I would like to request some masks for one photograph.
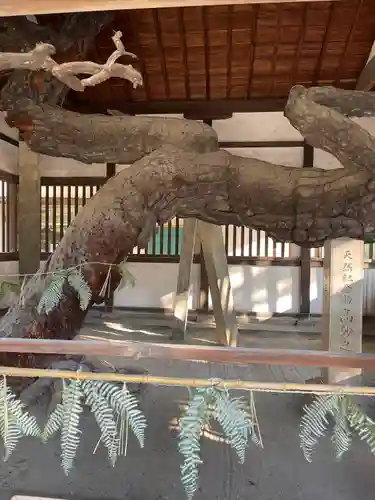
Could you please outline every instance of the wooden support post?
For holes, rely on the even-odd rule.
[[[222,230],[221,226],[216,226],[199,220],[198,225],[198,231],[201,241],[207,274],[209,287],[211,295],[216,326],[219,342],[224,345],[236,346],[238,341],[238,332],[235,312],[234,307],[233,292],[231,286]]]
[[[196,247],[197,219],[186,219],[184,223],[180,259],[176,294],[174,306],[174,310],[175,326],[172,332],[172,339],[177,340],[186,340],[186,331],[188,312],[189,293],[191,280],[191,275],[194,253]]]
[[[310,313],[310,293],[311,271],[311,265],[310,248],[301,248],[300,253],[300,305],[299,315],[302,317],[307,317]],[[314,148],[304,142],[303,155],[303,168],[309,168],[313,167],[314,159]]]
[[[114,297],[114,290],[110,289],[109,296],[107,296],[106,295],[104,308],[106,313],[112,313],[113,311]],[[107,163],[106,166],[106,176],[107,180],[114,176],[116,173],[116,163]]]
[[[209,286],[207,272],[206,268],[204,254],[201,246],[200,255],[200,284],[199,305],[199,309],[202,313],[207,314],[209,310]]]
[[[39,166],[39,155],[30,150],[24,142],[20,141],[18,152],[19,176],[18,216],[19,252],[19,271],[22,275],[23,273],[32,274],[36,272],[40,265],[41,243],[41,190]]]
[[[16,252],[18,247],[18,225],[17,221],[18,205],[18,185],[15,183],[8,183],[7,202],[7,208],[8,228],[9,228],[8,232],[9,236],[8,249],[11,252]]]
[[[324,292],[322,341],[323,349],[338,352],[362,352],[362,325],[364,262],[364,245],[363,241],[345,238],[340,238],[333,240],[327,241],[324,248]],[[338,383],[358,375],[362,372],[358,369],[337,369],[329,368],[323,370],[323,382]]]

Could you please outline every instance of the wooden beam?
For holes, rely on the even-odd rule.
[[[161,344],[148,342],[130,341],[121,341],[111,342],[103,341],[40,339],[0,338],[0,352],[71,355],[103,358],[116,357],[137,359],[148,359],[194,361],[202,361],[216,363],[224,363],[241,365],[256,364],[347,368],[358,368],[370,371],[375,371],[375,353],[336,352],[317,350],[308,350],[269,348],[252,348],[236,347],[238,348],[216,346]]]
[[[172,339],[177,340],[186,340],[186,332],[189,304],[189,295],[191,280],[191,273],[196,245],[197,219],[186,219],[184,222],[180,259],[179,266],[177,284],[177,288],[174,306],[174,313],[175,325],[172,334]]]
[[[229,273],[227,258],[224,244],[224,240],[221,226],[218,226],[201,221],[198,221],[198,233],[201,241],[208,281],[209,288],[211,296],[218,340],[222,345],[237,346],[238,338],[238,332],[233,294]]]
[[[180,114],[189,119],[202,120],[212,117],[215,119],[225,119],[231,117],[233,113],[271,112],[280,111],[284,111],[287,98],[256,98],[252,99],[210,100],[180,100],[158,101],[111,101],[110,108],[132,116],[136,115],[161,114]],[[92,101],[85,100],[83,95],[78,98],[73,94],[69,100],[67,108],[78,112],[90,114],[95,113],[107,113],[108,102]]]
[[[300,273],[300,308],[299,313],[303,316],[308,316],[310,313],[310,293],[311,271],[311,253],[309,248],[301,248],[300,253],[301,262]],[[314,161],[314,149],[309,145],[305,142],[303,152],[303,168],[309,168],[313,167]]]
[[[309,2],[312,0],[105,0],[31,0],[2,0],[0,3],[0,16],[35,15],[55,13],[100,11],[109,10],[124,10],[154,8],[179,7],[195,7],[219,5],[261,4],[274,3],[298,3]],[[326,0],[314,0],[317,1],[328,1]]]

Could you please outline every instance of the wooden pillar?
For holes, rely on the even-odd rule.
[[[190,290],[191,276],[194,254],[196,246],[197,220],[195,219],[186,219],[184,222],[182,237],[182,241],[179,268],[177,284],[177,289],[175,298],[174,309],[175,326],[172,332],[172,339],[177,340],[186,340],[186,330],[188,314],[189,290]]]
[[[23,141],[20,140],[18,153],[19,177],[18,210],[19,257],[19,271],[21,274],[26,273],[35,273],[38,269],[40,265],[41,243],[41,188],[39,166],[39,154],[32,152]]]
[[[324,291],[322,343],[324,349],[337,352],[362,352],[363,285],[364,273],[364,245],[363,241],[346,238],[340,238],[333,240],[327,241],[324,248]],[[329,368],[323,370],[323,381],[330,383],[336,383],[344,381],[361,373],[359,369],[337,369]]]
[[[301,248],[300,255],[300,304],[299,315],[302,317],[307,317],[310,313],[310,294],[311,272],[311,253],[309,248]],[[303,168],[309,168],[313,167],[314,159],[314,149],[308,144],[304,143],[303,154]]]
[[[113,311],[114,297],[114,290],[111,289],[108,296],[105,297],[104,306],[105,312],[108,313],[112,313]],[[116,163],[107,163],[106,166],[106,179],[109,180],[110,178],[116,174]]]
[[[14,182],[8,183],[7,202],[7,213],[9,232],[9,237],[8,248],[10,252],[16,252],[18,247],[18,225],[17,221],[18,205],[18,185]]]
[[[200,244],[200,277],[199,308],[200,312],[205,313],[203,314],[208,314],[209,310],[209,286],[207,272],[204,255],[203,248]],[[212,127],[212,119],[206,119],[202,121],[208,125]]]
[[[231,346],[236,346],[238,341],[238,332],[234,305],[233,292],[231,286],[223,235],[221,226],[213,225],[199,220],[198,225],[198,231],[201,241],[207,274],[209,287],[211,294],[213,309],[218,337],[219,342],[224,345]]]
[[[207,272],[204,255],[202,247],[201,246],[200,255],[200,282],[199,305],[199,309],[202,313],[207,314],[209,310],[209,286]]]

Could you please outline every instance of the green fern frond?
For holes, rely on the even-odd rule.
[[[62,404],[58,403],[54,409],[50,414],[47,422],[41,436],[43,442],[45,442],[53,436],[62,426],[64,414],[64,408]]]
[[[117,267],[120,272],[121,276],[121,280],[116,290],[120,290],[130,285],[131,287],[135,287],[136,283],[135,277],[129,272],[128,267],[127,269],[128,263],[124,261],[117,265]]]
[[[63,415],[61,437],[61,450],[62,466],[65,473],[67,476],[73,467],[75,458],[80,441],[81,430],[79,428],[80,420],[80,416],[83,410],[82,401],[83,393],[81,389],[81,381],[77,380],[72,380],[66,384],[62,392]]]
[[[77,269],[70,269],[69,273],[67,278],[70,285],[74,290],[77,294],[80,303],[80,307],[83,311],[87,309],[90,303],[92,296],[92,292],[90,288],[81,271]]]
[[[309,405],[304,407],[305,413],[301,420],[300,445],[307,461],[311,462],[314,449],[320,437],[324,436],[327,430],[329,422],[327,417],[330,415],[335,416],[335,411],[337,411],[340,396],[336,394],[324,395],[319,396]]]
[[[41,313],[49,314],[52,310],[58,306],[61,301],[63,297],[63,290],[68,274],[68,270],[63,270],[55,273],[50,282],[44,291],[42,295],[38,304],[37,309],[38,314],[43,314]]]
[[[126,389],[124,390],[120,388],[115,384],[102,381],[91,381],[97,390],[107,401],[110,407],[122,418],[127,418],[131,429],[138,441],[140,446],[144,447],[145,430],[147,426],[147,422],[145,416],[139,408],[139,403],[136,397]]]
[[[183,465],[181,467],[181,480],[189,500],[191,500],[198,486],[199,472],[199,466],[203,463],[200,452],[200,442],[203,429],[209,422],[211,415],[210,405],[214,399],[214,392],[213,388],[199,388],[194,391],[192,398],[189,401],[184,414],[179,423],[179,439],[178,448],[184,459]]]
[[[13,293],[17,295],[19,295],[21,291],[21,286],[19,282],[9,281],[5,280],[1,280],[3,281],[0,281],[0,299],[7,296],[11,293]]]
[[[25,436],[40,436],[40,430],[37,424],[35,417],[29,414],[26,410],[26,406],[19,400],[16,397],[9,388],[6,383],[6,377],[3,378],[0,383],[1,400],[0,413],[0,434],[4,444],[5,452],[4,461],[8,460],[10,456],[16,447],[20,439]]]
[[[239,458],[240,463],[244,463],[246,449],[254,426],[247,408],[247,406],[243,399],[239,398],[231,398],[228,392],[224,390],[215,390],[215,408],[212,416],[218,421],[230,445],[236,452]]]
[[[348,423],[352,430],[356,432],[360,439],[366,442],[370,449],[371,453],[375,454],[375,422],[362,411],[358,405],[353,402],[351,398],[346,398],[346,407]]]
[[[101,441],[107,449],[110,462],[114,466],[116,462],[118,454],[117,452],[118,448],[117,441],[118,443],[117,432],[117,425],[115,420],[114,413],[104,396],[102,396],[93,381],[84,381],[82,384],[82,389],[86,397],[86,403],[90,408],[100,429],[101,433],[100,441]]]
[[[332,437],[331,439],[334,446],[336,458],[339,459],[348,451],[352,442],[351,431],[348,420],[347,415],[347,401],[345,397],[339,397],[337,404],[337,407],[333,408],[334,425]]]

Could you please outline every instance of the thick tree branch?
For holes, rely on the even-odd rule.
[[[87,51],[89,45],[97,34],[113,19],[113,14],[106,12],[95,12],[93,13],[82,13],[67,15],[62,25],[61,31],[57,32],[48,27],[33,23],[25,18],[0,18],[0,51],[7,52],[23,52],[32,50],[41,41],[51,44],[55,47],[60,60],[64,61],[63,54],[71,50],[70,56],[80,60]],[[51,104],[58,102],[60,96],[65,94],[67,87],[52,76],[44,72],[33,74],[28,71],[19,70],[13,71],[1,93],[2,108],[13,116],[21,115],[34,106],[36,102],[43,102],[47,100]]]
[[[9,52],[0,53],[0,71],[12,69],[20,69],[32,71],[38,71],[42,70],[50,73],[61,82],[76,91],[82,91],[89,86],[94,86],[105,81],[110,78],[115,77],[128,80],[132,83],[134,88],[142,84],[142,75],[130,65],[124,65],[116,63],[119,57],[127,55],[136,58],[134,54],[127,52],[121,41],[122,33],[118,30],[112,38],[115,45],[116,49],[109,57],[106,63],[101,65],[90,61],[76,61],[59,64],[50,56],[56,54],[56,49],[52,44],[44,43],[38,43],[31,51],[19,53]],[[93,76],[81,80],[75,75],[88,74]]]
[[[202,152],[211,151],[218,148],[217,135],[211,127],[198,122],[173,118],[90,115],[83,115],[45,104],[30,107],[28,114],[22,116],[21,121],[18,114],[12,122],[13,114],[8,117],[8,124],[17,127],[23,133],[23,137],[33,151],[51,156],[77,159],[84,163],[104,163],[111,162],[126,164],[132,163],[166,143],[173,144],[179,147]]]
[[[264,230],[282,241],[291,241],[304,246],[320,246],[325,239],[343,236],[375,238],[375,229],[372,216],[375,200],[375,181],[365,168],[354,174],[346,169],[323,171],[316,169],[299,169],[273,165],[255,159],[238,157],[223,151],[201,154],[167,145],[141,159],[112,178],[88,201],[66,232],[57,249],[40,271],[25,287],[22,304],[12,308],[1,321],[0,328],[3,336],[70,339],[75,336],[85,317],[72,290],[66,287],[65,298],[50,315],[38,315],[36,306],[51,277],[40,274],[82,264],[85,276],[93,292],[93,299],[97,300],[108,270],[108,266],[84,263],[93,262],[119,263],[137,245],[146,244],[156,222],[163,223],[177,214],[184,217],[192,216],[218,224],[230,222]],[[54,357],[40,355],[36,356],[1,353],[0,364],[40,367],[48,366]],[[116,287],[120,277],[112,270],[111,286]]]
[[[307,89],[301,86],[296,86],[291,89],[285,111],[285,115],[291,123],[303,136],[311,146],[322,149],[334,155],[344,166],[355,170],[361,167],[365,167],[371,171],[375,171],[375,138],[362,127],[346,116],[364,116],[366,112],[366,106],[370,100],[363,91],[356,93],[356,97],[349,98],[351,92],[338,90],[332,87],[315,87]]]

